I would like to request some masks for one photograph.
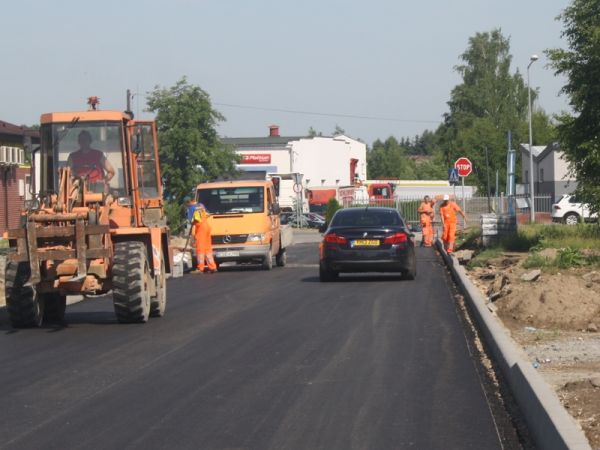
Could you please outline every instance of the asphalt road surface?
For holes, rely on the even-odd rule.
[[[287,267],[264,271],[253,269],[223,270],[215,275],[188,275],[168,282],[167,316],[142,325],[117,325],[109,297],[90,299],[67,307],[67,325],[38,329],[12,330],[4,310],[0,308],[0,448],[47,449],[344,449],[495,449],[520,447],[510,420],[490,398],[455,303],[444,267],[432,249],[417,249],[418,273],[416,281],[403,281],[394,276],[344,275],[338,283],[319,283],[316,243],[305,243],[291,247]]]

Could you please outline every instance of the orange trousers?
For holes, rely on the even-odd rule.
[[[447,253],[452,253],[454,250],[455,238],[456,234],[456,230],[457,222],[450,222],[446,221],[444,222],[442,239],[444,244],[444,247]]]
[[[213,255],[211,236],[211,231],[206,222],[195,224],[195,231],[194,235],[195,239],[197,262],[197,270],[201,272],[205,270],[206,265],[209,271],[216,271],[217,267]]]
[[[432,246],[434,232],[433,231],[433,226],[431,218],[427,217],[423,217],[425,218],[421,218],[422,234],[423,245],[428,246]]]

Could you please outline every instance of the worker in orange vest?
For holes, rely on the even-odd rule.
[[[432,245],[433,239],[433,229],[434,211],[433,207],[434,203],[430,197],[426,195],[423,200],[418,209],[418,213],[420,214],[420,222],[422,230],[422,238],[421,245],[429,247]]]
[[[463,223],[466,223],[466,217],[464,213],[454,201],[450,201],[450,196],[447,194],[444,195],[442,204],[440,207],[440,213],[443,229],[443,234],[442,239],[444,244],[444,248],[448,254],[454,251],[457,220],[457,213],[461,214],[463,218]]]
[[[211,236],[211,229],[208,220],[208,214],[203,204],[199,204],[194,213],[192,219],[192,233],[195,239],[197,262],[197,272],[201,273],[205,272],[205,263],[207,266],[209,274],[217,271],[217,267],[213,255]]]

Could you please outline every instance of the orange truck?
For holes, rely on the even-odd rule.
[[[333,186],[331,187],[323,186],[311,187],[305,190],[305,195],[308,200],[309,210],[311,212],[322,214],[326,214],[327,204],[331,198],[335,198],[342,206],[348,206],[354,203],[356,188],[353,186]]]
[[[273,267],[273,256],[277,266],[286,266],[286,250],[293,242],[292,228],[281,224],[279,207],[276,189],[271,180],[236,180],[205,183],[199,184],[196,189],[196,202],[203,204],[210,215],[209,219],[211,227],[214,258],[217,265],[227,262],[244,263],[260,263],[263,269],[269,270]]]
[[[164,212],[155,122],[134,120],[131,112],[100,110],[97,97],[90,97],[88,111],[46,113],[41,116],[39,155],[33,155],[32,160],[40,163],[32,171],[39,175],[39,185],[35,187],[34,199],[27,202],[21,216],[21,227],[7,231],[10,247],[5,272],[6,300],[9,319],[14,327],[40,326],[44,321],[60,322],[64,320],[67,295],[103,294],[111,291],[115,313],[119,322],[146,322],[150,316],[164,316],[166,305],[166,273],[170,271],[169,233]]]

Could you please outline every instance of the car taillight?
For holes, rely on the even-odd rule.
[[[559,210],[562,208],[557,204],[554,204],[553,207],[554,209]]]
[[[394,235],[386,237],[383,242],[386,244],[398,244],[402,243],[407,242],[408,238],[407,234],[403,233],[395,233]]]
[[[338,235],[334,233],[329,233],[324,236],[324,240],[326,243],[337,244],[347,244],[348,241],[345,237]]]

